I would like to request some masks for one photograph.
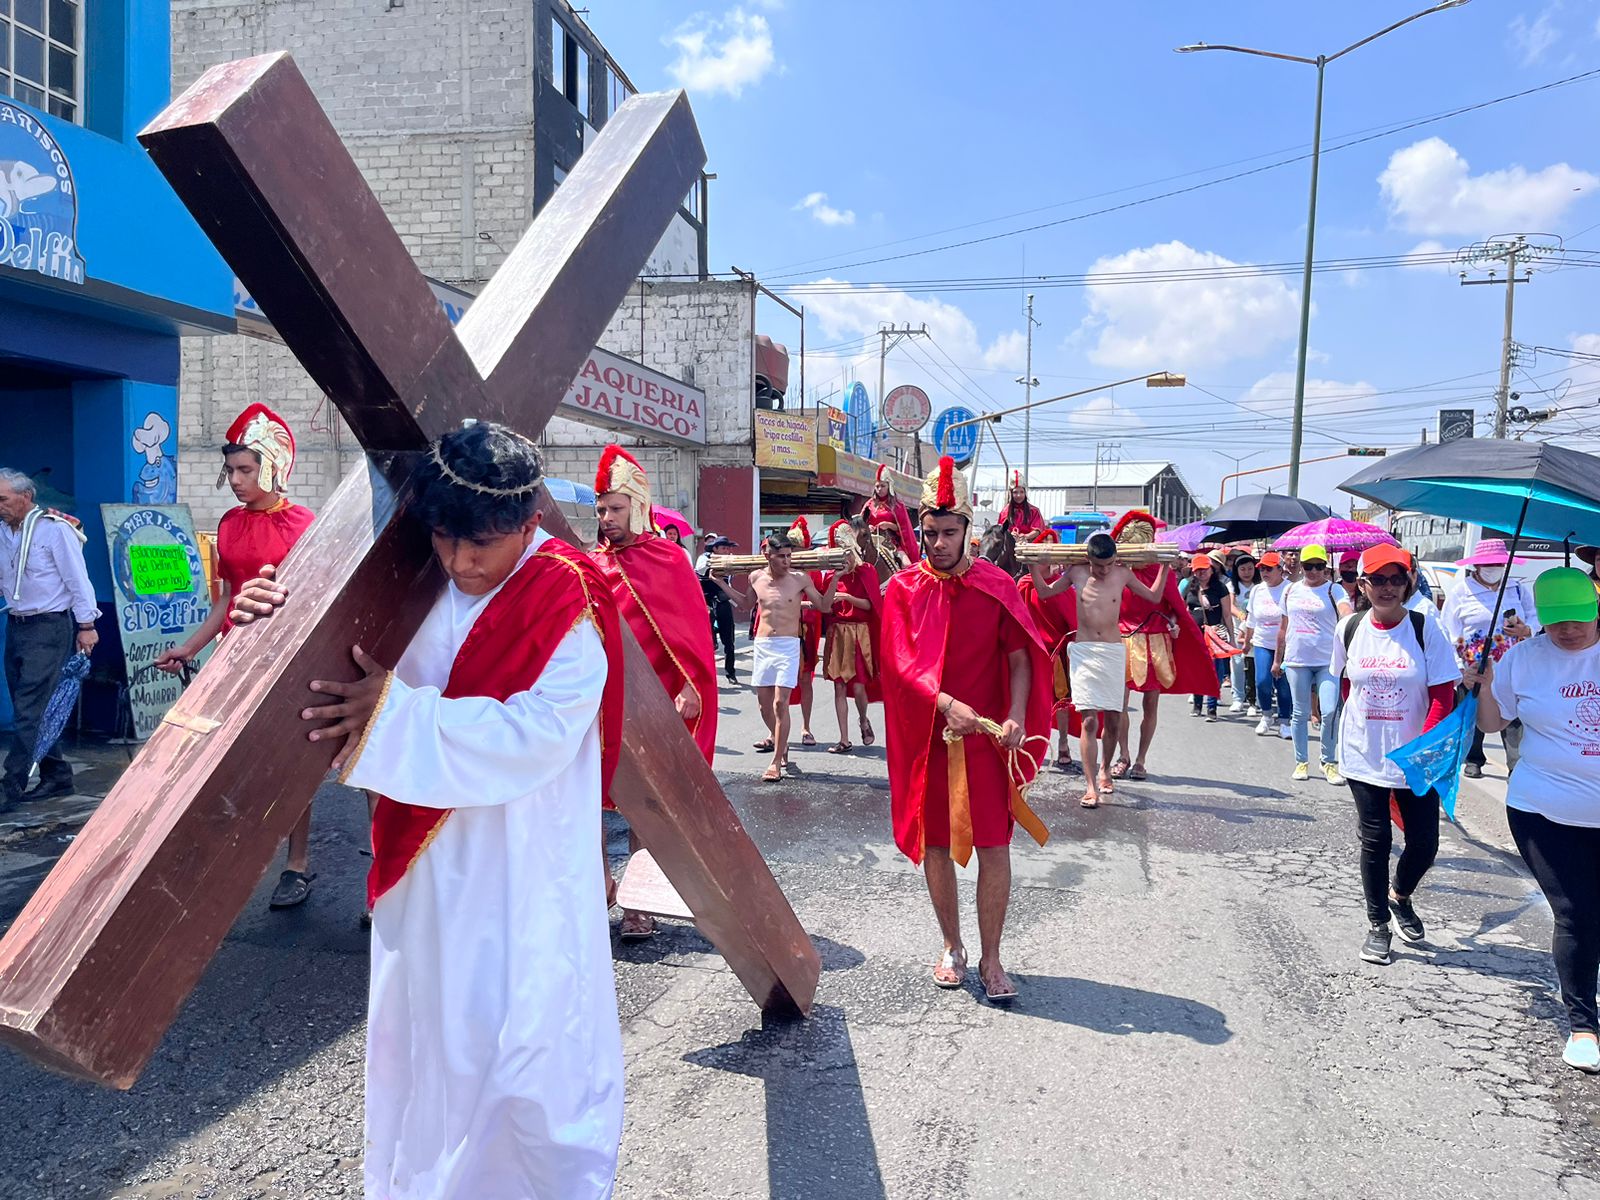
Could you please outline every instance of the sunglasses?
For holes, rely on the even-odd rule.
[[[1354,571],[1345,571],[1341,570],[1340,575],[1341,579],[1345,581],[1354,581],[1358,579],[1358,572]]]
[[[1317,571],[1319,572],[1328,570],[1327,564],[1322,562],[1302,562],[1302,567],[1308,571]]]
[[[1403,587],[1408,581],[1408,576],[1404,573],[1390,575],[1369,575],[1364,577],[1369,586],[1381,588],[1396,587]]]

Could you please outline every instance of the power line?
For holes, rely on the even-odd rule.
[[[859,260],[826,268],[828,272],[893,261],[977,245],[1069,224],[1210,188],[1298,163],[1312,157],[1308,151],[1252,168],[1087,212],[981,237],[967,239],[929,248]],[[1571,85],[1600,75],[1600,67],[1541,85],[1399,124],[1323,148],[1323,155],[1339,151],[1535,94]],[[765,278],[770,282],[813,272],[809,270],[766,273]]]

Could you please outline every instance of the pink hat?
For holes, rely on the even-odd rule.
[[[1511,556],[1504,539],[1484,539],[1479,542],[1471,556],[1458,560],[1457,565],[1465,567],[1484,565],[1506,565],[1526,563],[1525,559]]]

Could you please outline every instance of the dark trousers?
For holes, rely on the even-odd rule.
[[[1596,1001],[1597,977],[1600,973],[1600,829],[1561,824],[1541,815],[1507,807],[1509,827],[1521,855],[1550,903],[1554,916],[1553,957],[1571,1032],[1600,1033]]]
[[[1396,798],[1404,828],[1405,844],[1393,875],[1393,891],[1403,897],[1410,897],[1436,858],[1439,842],[1440,800],[1434,790],[1419,798],[1412,791],[1347,779],[1356,804],[1360,844],[1360,867],[1368,919],[1375,926],[1389,922],[1389,866],[1393,834],[1390,812],[1390,793]]]
[[[13,724],[4,771],[3,787],[7,795],[18,795],[27,784],[42,715],[56,687],[62,666],[75,648],[75,622],[70,611],[27,619],[11,618],[7,621],[5,653],[5,675],[14,711]],[[42,782],[71,781],[72,770],[54,744],[39,763]]]
[[[713,630],[713,646],[719,639],[722,647],[726,674],[731,675],[735,672],[734,648],[735,644],[735,630],[732,606],[728,599],[722,598],[712,603],[710,611]]]

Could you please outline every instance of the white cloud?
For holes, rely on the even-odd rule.
[[[882,325],[918,328],[925,324],[937,349],[921,338],[912,338],[889,353],[885,378],[887,388],[910,382],[928,391],[935,412],[956,403],[981,411],[1021,402],[1021,389],[980,374],[975,384],[952,365],[952,361],[971,370],[975,363],[989,364],[1006,357],[1023,336],[1018,330],[1006,331],[986,344],[973,321],[961,308],[934,298],[912,296],[903,291],[880,287],[853,287],[826,280],[849,290],[805,295],[809,342],[825,347],[861,337],[863,347],[842,358],[831,354],[807,355],[808,387],[818,383],[825,395],[832,381],[861,379],[877,403],[880,343],[875,334]]]
[[[808,194],[794,207],[798,210],[809,210],[814,219],[827,226],[854,225],[857,216],[853,210],[841,210],[827,203],[827,193],[816,191]]]
[[[1296,331],[1299,307],[1298,292],[1277,279],[1260,275],[1229,278],[1200,278],[1125,285],[1095,282],[1087,290],[1089,313],[1079,331],[1096,337],[1087,357],[1098,365],[1122,369],[1190,371],[1259,355]],[[1095,274],[1164,271],[1238,266],[1227,258],[1173,241],[1098,260],[1090,269]]]
[[[982,365],[991,369],[1022,372],[1025,368],[1027,359],[1027,338],[1022,330],[1013,330],[997,337],[983,353]]]
[[[1305,388],[1307,421],[1315,425],[1318,420],[1335,421],[1342,410],[1351,407],[1360,407],[1378,391],[1367,381],[1348,382],[1307,377]],[[1272,373],[1260,379],[1239,399],[1239,403],[1257,412],[1287,420],[1292,417],[1296,375],[1292,370]]]
[[[1378,180],[1394,223],[1413,232],[1432,235],[1457,234],[1484,236],[1507,232],[1553,228],[1582,191],[1600,185],[1600,178],[1561,162],[1532,173],[1519,165],[1474,176],[1469,173],[1469,164],[1452,146],[1436,136],[1395,152]]]
[[[1145,421],[1132,410],[1117,404],[1113,396],[1108,395],[1095,398],[1069,412],[1067,419],[1068,425],[1081,430],[1124,430],[1145,425]]]
[[[1508,25],[1513,47],[1517,54],[1520,64],[1525,67],[1537,64],[1560,39],[1561,34],[1553,19],[1555,11],[1562,7],[1559,2],[1546,7],[1531,23],[1520,13]]]
[[[707,93],[725,92],[734,97],[741,95],[743,89],[760,81],[775,63],[771,32],[766,17],[736,7],[717,19],[699,14],[683,24],[663,41],[679,55],[666,69],[683,86],[692,92]]]
[[[1456,274],[1460,268],[1454,263],[1453,258],[1456,248],[1450,247],[1435,239],[1428,239],[1419,243],[1406,252],[1407,257],[1438,256],[1449,255],[1449,259],[1437,261],[1407,264],[1401,269],[1443,274]]]

